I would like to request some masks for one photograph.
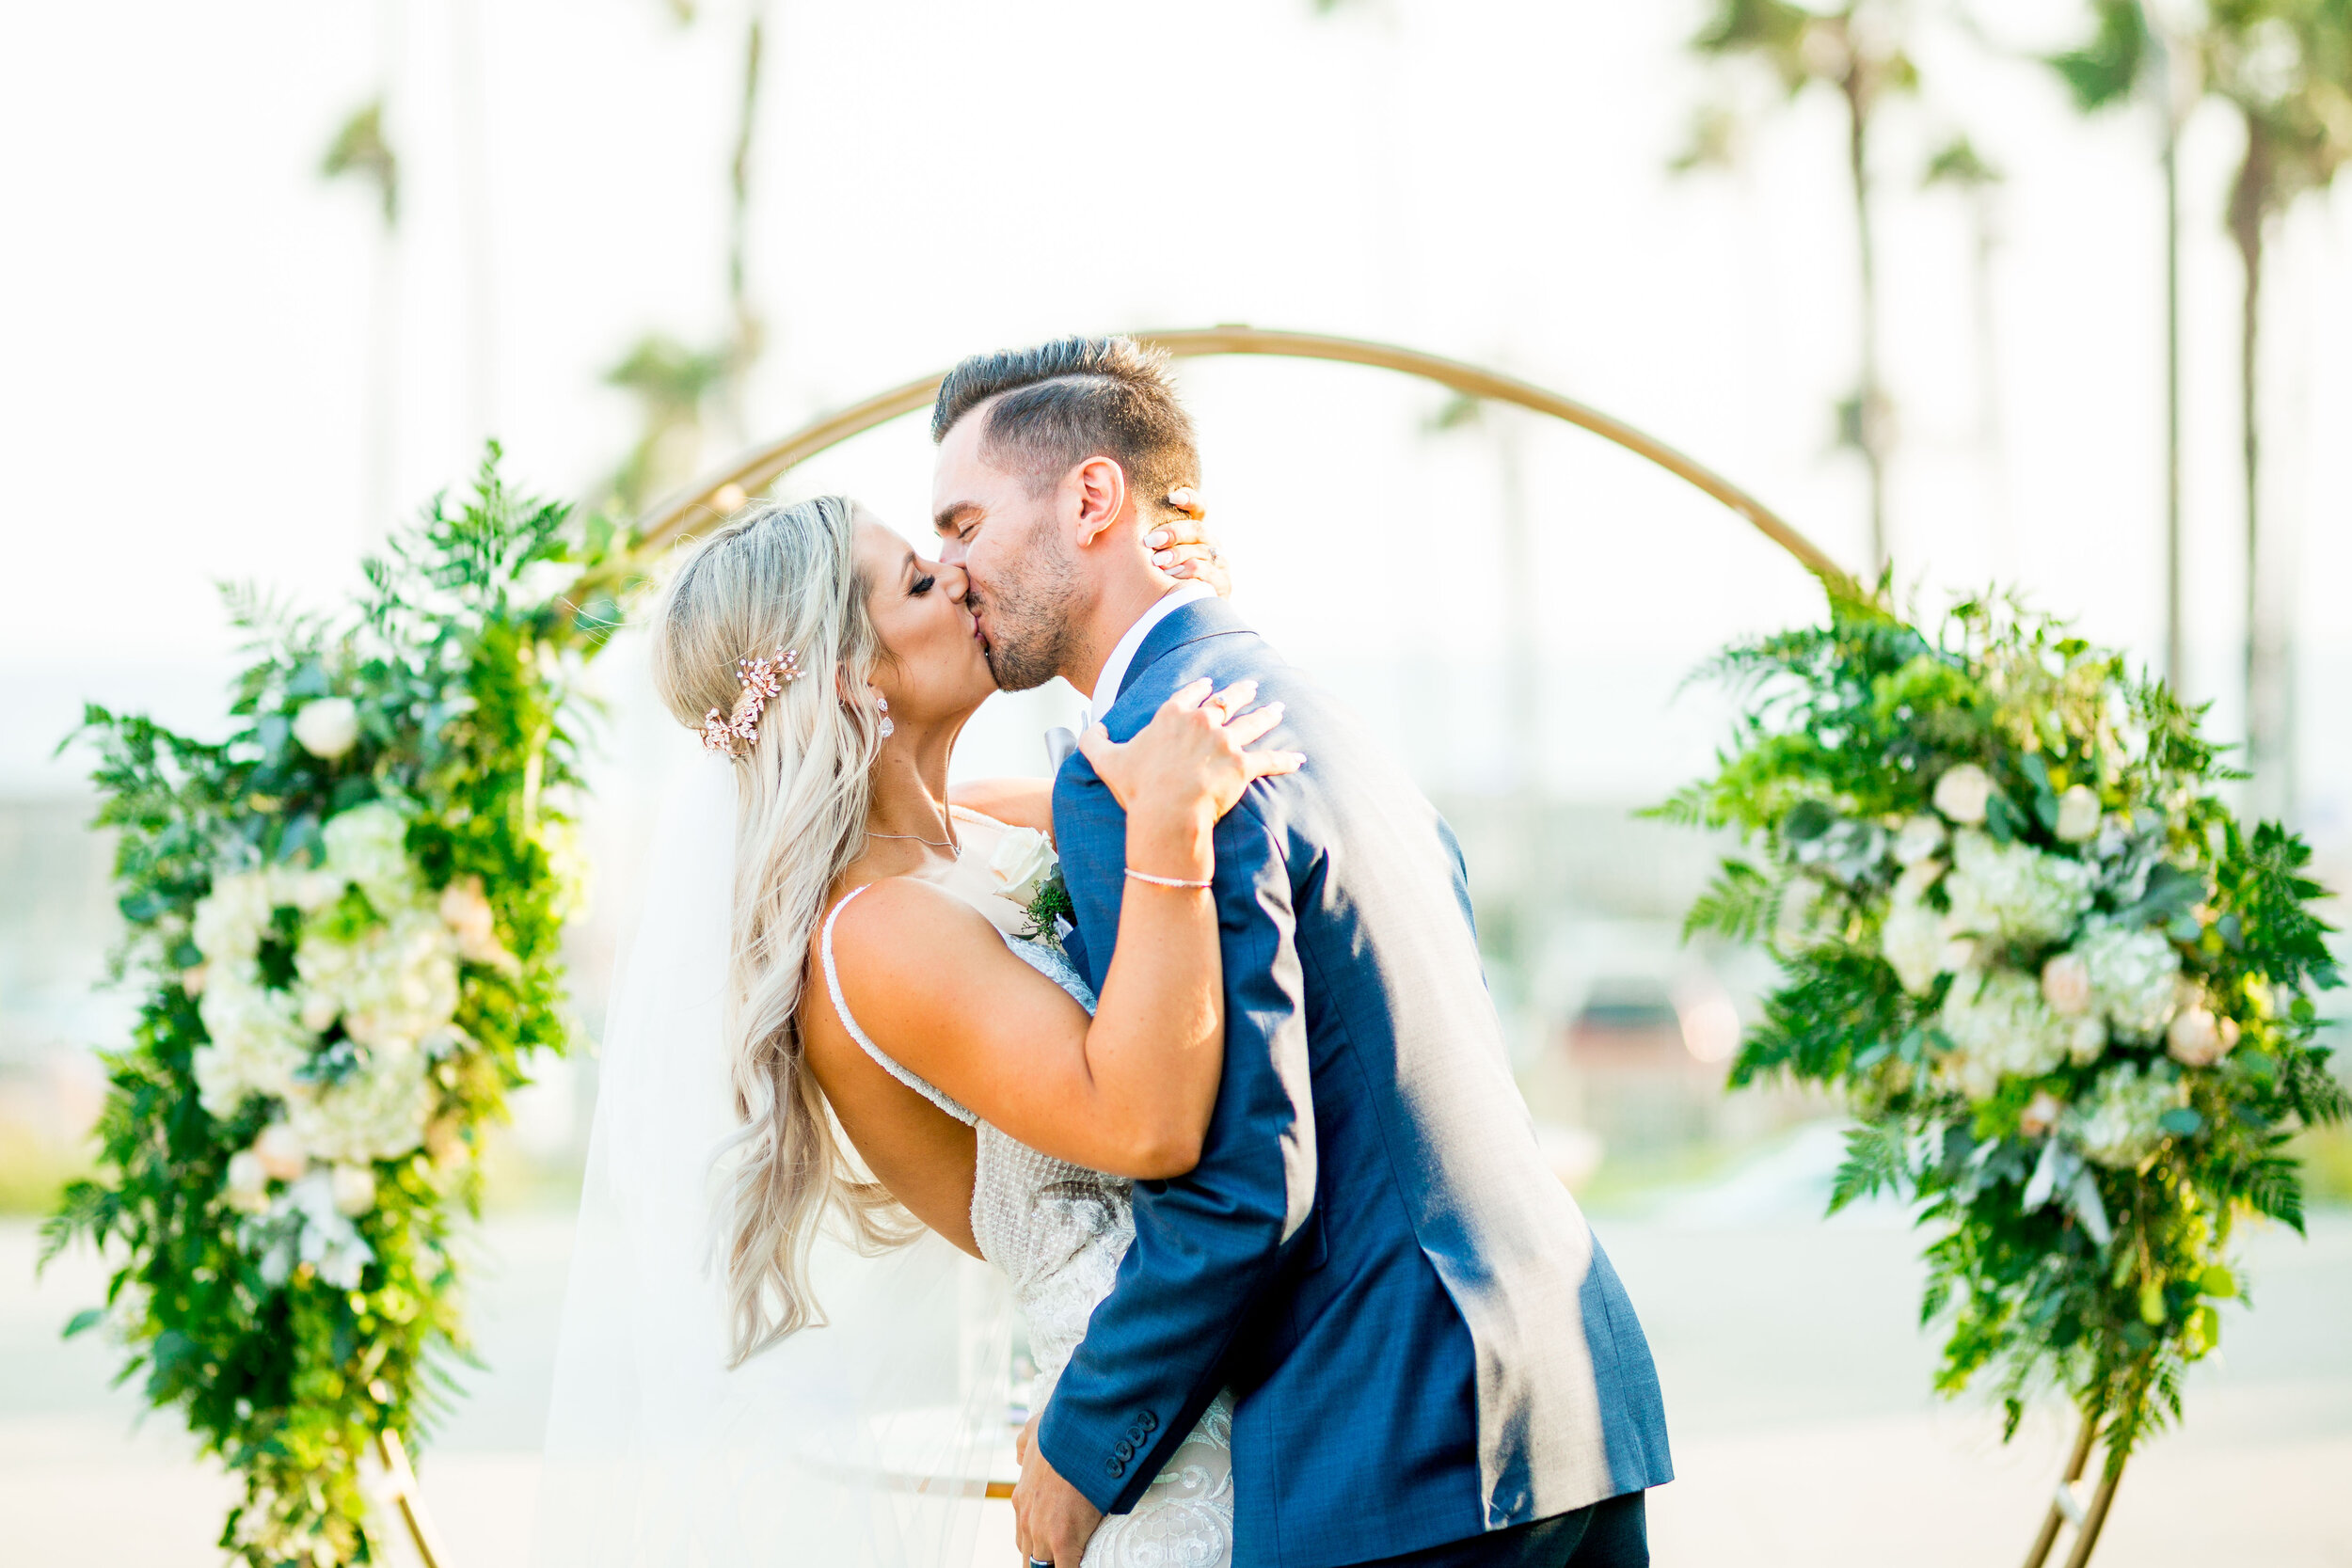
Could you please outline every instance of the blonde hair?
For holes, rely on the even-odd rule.
[[[809,1252],[830,1212],[841,1214],[861,1244],[879,1248],[908,1239],[914,1223],[879,1184],[860,1178],[838,1144],[821,1091],[805,1067],[798,1019],[811,936],[830,888],[861,852],[883,719],[868,678],[886,655],[866,609],[866,587],[853,562],[857,509],[846,498],[826,497],[789,505],[763,504],[736,517],[688,553],[662,598],[653,626],[652,675],[665,704],[682,723],[699,729],[707,710],[731,711],[739,695],[738,660],[794,650],[809,678],[787,683],[757,721],[757,739],[736,756],[739,800],[725,1023],[737,1110],[744,1124],[723,1153],[717,1220],[724,1262],[732,1365],[823,1319],[808,1281]]]

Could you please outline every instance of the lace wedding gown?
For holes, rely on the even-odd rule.
[[[833,960],[833,923],[861,889],[847,895],[827,916],[822,940],[823,965],[832,1000],[850,1037],[884,1069],[976,1131],[977,1157],[971,1214],[975,1237],[985,1259],[1006,1275],[1027,1323],[1037,1378],[1033,1407],[1042,1409],[1098,1304],[1110,1292],[1120,1259],[1135,1237],[1130,1181],[1064,1162],[1016,1142],[898,1064],[877,1047],[850,1014]],[[1221,1390],[1129,1513],[1107,1516],[1086,1550],[1082,1568],[1229,1568],[1232,1549],[1232,1396]],[[963,854],[938,885],[968,902],[994,925],[1013,953],[1093,1012],[1094,993],[1057,946],[1019,937],[1025,910],[1007,896],[1005,864],[1018,864],[1042,836],[959,808],[953,813]]]

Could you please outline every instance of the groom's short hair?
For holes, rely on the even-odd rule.
[[[1124,337],[1068,338],[1030,348],[974,356],[958,364],[944,380],[934,406],[930,431],[936,444],[966,415],[985,405],[982,451],[1000,465],[1027,472],[1036,486],[1050,485],[1089,456],[1107,455],[1121,465],[1137,502],[1159,508],[1170,488],[1199,483],[1199,460],[1193,426],[1173,389],[1167,355]]]

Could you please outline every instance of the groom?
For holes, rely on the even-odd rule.
[[[1228,1031],[1223,1078],[1199,1166],[1184,1179],[1137,1184],[1135,1243],[1052,1396],[1014,1497],[1025,1543],[1058,1568],[1074,1568],[1104,1513],[1129,1510],[1221,1386],[1234,1388],[1235,1568],[1335,1568],[1367,1563],[1524,1568],[1647,1563],[1643,1490],[1672,1479],[1658,1379],[1630,1302],[1574,1202],[1540,1157],[1483,977],[1460,855],[1448,827],[1383,749],[1218,599],[1156,571],[1146,534],[1173,516],[1163,498],[1200,480],[1193,431],[1158,356],[1114,337],[968,358],[945,380],[934,409],[936,523],[946,562],[964,566],[992,669],[1008,690],[1065,676],[1122,742],[1187,682],[1253,678],[1288,717],[1267,744],[1306,752],[1301,773],[1255,783],[1215,833]],[[1122,813],[1082,755],[1070,756],[1054,784],[1054,819],[1077,920],[1070,955],[1099,989],[1109,963],[1124,883]]]

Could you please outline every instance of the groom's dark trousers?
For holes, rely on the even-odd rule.
[[[1672,1478],[1659,1382],[1630,1301],[1576,1205],[1540,1155],[1484,981],[1461,858],[1449,829],[1383,747],[1223,605],[1213,599],[1178,608],[1146,636],[1120,693],[1095,693],[1112,737],[1129,739],[1172,692],[1198,677],[1259,680],[1259,700],[1285,703],[1285,722],[1264,744],[1306,752],[1300,773],[1256,783],[1217,826],[1216,882],[1227,1021],[1225,1067],[1200,1164],[1186,1178],[1136,1184],[1136,1240],[1048,1402],[1038,1444],[1057,1471],[1106,1513],[1130,1509],[1221,1386],[1233,1388],[1234,1568],[1344,1568],[1443,1547],[1428,1563],[1559,1565],[1642,1560],[1583,1554],[1639,1528],[1639,1493]],[[1124,816],[1081,753],[1058,771],[1053,813],[1076,916],[1071,955],[1100,989],[1124,895]]]
[[[1645,1495],[1637,1491],[1569,1513],[1384,1560],[1359,1568],[1646,1568],[1649,1562],[1645,1521]]]

